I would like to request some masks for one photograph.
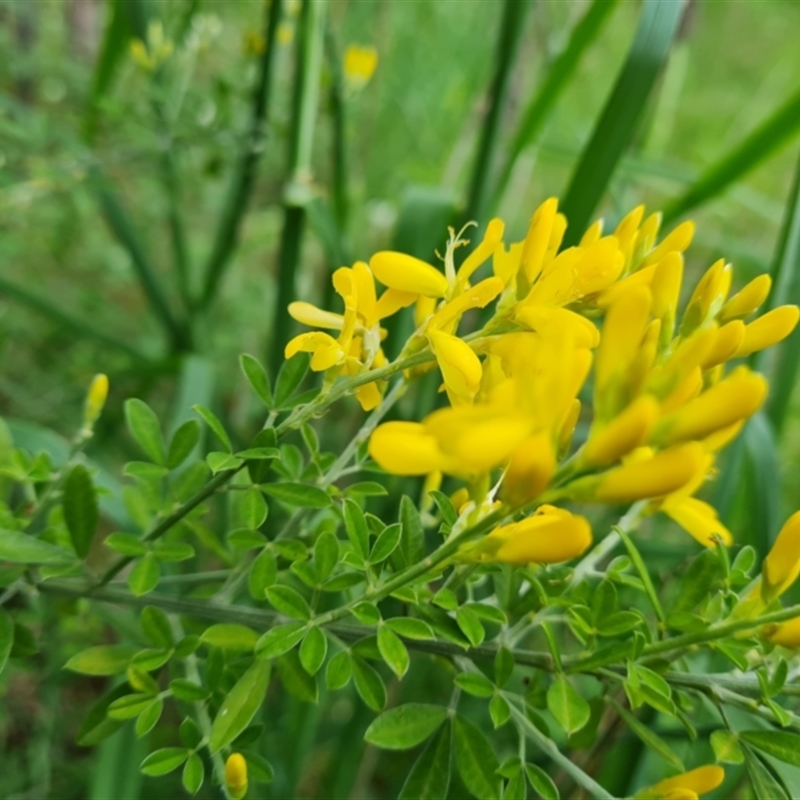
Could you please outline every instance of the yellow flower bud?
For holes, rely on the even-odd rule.
[[[494,218],[489,223],[482,241],[466,258],[458,270],[458,282],[464,287],[472,274],[495,253],[501,243],[505,228],[505,224],[500,218]]]
[[[551,439],[548,435],[540,433],[525,440],[514,452],[504,478],[502,488],[502,496],[511,506],[518,506],[535,499],[546,488],[555,469],[556,461]]]
[[[627,214],[619,223],[613,234],[618,241],[619,245],[625,256],[625,265],[626,271],[630,266],[632,252],[636,241],[638,230],[644,214],[645,207],[640,205]]]
[[[771,286],[771,277],[766,274],[762,274],[751,281],[743,287],[741,291],[728,300],[722,308],[719,317],[721,322],[737,319],[743,319],[757,310],[768,297]]]
[[[318,308],[310,303],[301,301],[296,301],[288,304],[288,311],[291,317],[302,324],[314,327],[341,330],[345,321],[342,315]]]
[[[724,770],[716,765],[705,765],[695,769],[662,781],[637,793],[636,798],[651,800],[678,800],[678,798],[689,798],[693,795],[697,797],[712,791],[721,785],[725,778]]]
[[[604,224],[602,219],[598,219],[585,231],[579,243],[579,247],[588,247],[598,241],[602,236]]]
[[[84,427],[90,430],[95,422],[99,417],[106,402],[109,385],[108,377],[104,374],[97,374],[93,379],[87,392],[84,409]]]
[[[225,767],[225,780],[227,791],[234,800],[241,800],[245,797],[248,787],[247,765],[243,756],[238,753],[232,753],[227,759]]]
[[[787,621],[770,627],[766,637],[773,643],[780,646],[796,649],[800,647],[800,615]]]
[[[387,287],[404,292],[409,292],[428,297],[444,297],[448,290],[448,282],[445,275],[429,264],[410,255],[392,251],[380,251],[372,256],[369,265],[376,278]]]
[[[800,573],[800,512],[796,512],[784,524],[762,566],[762,596],[765,602],[769,602],[784,593],[795,581]]]
[[[729,290],[732,277],[732,270],[730,264],[726,264],[724,259],[720,259],[709,268],[698,283],[687,306],[682,322],[681,331],[682,337],[690,334],[706,321],[707,317],[715,317],[725,301]]]
[[[771,346],[786,338],[794,330],[800,317],[800,308],[793,305],[785,305],[772,310],[745,326],[745,331],[743,339],[735,354],[738,357],[743,357]]]
[[[674,497],[668,497],[661,506],[661,510],[665,513],[704,546],[714,547],[718,538],[728,547],[733,543],[733,539],[729,531],[719,520],[715,509],[707,503],[692,497],[679,495]]]
[[[591,527],[585,518],[551,506],[541,506],[534,515],[519,522],[497,528],[480,542],[466,547],[459,555],[459,560],[500,562],[514,565],[559,563],[579,556],[588,549],[592,541]]]
[[[673,443],[683,441],[701,439],[752,415],[761,407],[767,392],[767,384],[763,376],[752,372],[743,366],[735,370],[726,378],[659,422],[656,429],[655,440],[664,443]]]
[[[662,497],[678,490],[691,480],[702,466],[705,456],[702,446],[695,442],[670,448],[646,459],[629,461],[621,466],[597,476],[592,476],[575,481],[571,487],[573,496],[577,499],[592,499],[599,502],[620,503],[632,502],[641,499]]]
[[[584,448],[582,459],[585,464],[604,466],[612,464],[644,442],[659,412],[659,403],[648,394],[639,398],[620,414],[606,425],[592,433]]]
[[[557,213],[558,203],[557,198],[549,198],[537,208],[532,216],[528,232],[523,245],[520,268],[527,280],[528,284],[532,284],[542,270],[546,252],[548,248]]]

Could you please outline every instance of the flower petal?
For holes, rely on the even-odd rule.
[[[389,288],[405,292],[414,293],[429,297],[445,297],[449,287],[446,277],[434,267],[421,260],[409,255],[393,251],[380,251],[372,256],[369,266],[377,279]]]

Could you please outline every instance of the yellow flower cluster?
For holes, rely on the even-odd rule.
[[[299,335],[286,348],[287,358],[302,349],[313,353],[311,369],[354,375],[383,364],[381,320],[413,303],[418,328],[402,351],[407,356],[428,346],[435,356],[450,403],[419,422],[389,422],[379,426],[371,437],[369,453],[388,472],[403,475],[447,474],[465,479],[467,491],[461,514],[472,524],[501,501],[509,508],[539,508],[533,517],[497,530],[462,553],[463,559],[546,563],[571,559],[592,542],[588,522],[543,502],[557,500],[611,503],[651,500],[651,509],[665,512],[704,545],[731,540],[712,507],[693,496],[712,472],[715,453],[738,433],[745,420],[760,408],[768,391],[765,380],[742,363],[727,371],[727,364],[780,341],[794,329],[800,314],[795,306],[782,306],[751,320],[770,292],[770,277],[761,275],[729,299],[732,268],[721,259],[704,272],[680,314],[685,252],[692,240],[694,224],[686,221],[658,242],[660,215],[633,209],[607,237],[600,221],[591,226],[576,247],[560,249],[567,222],[552,198],[535,210],[525,240],[505,247],[503,221],[491,220],[483,239],[457,268],[455,254],[467,242],[451,232],[442,270],[409,255],[385,251],[334,274],[334,286],[345,302],[343,316],[295,302],[289,312],[302,323],[340,331],[337,338],[319,331]],[[457,332],[464,314],[495,302],[494,313],[482,330],[466,338]],[[587,440],[574,449],[572,438],[582,412],[579,396],[591,380],[593,399]],[[360,388],[357,396],[366,410],[378,404],[382,388],[374,382]],[[490,261],[492,273],[472,285],[473,276]],[[378,299],[374,279],[387,288]]]

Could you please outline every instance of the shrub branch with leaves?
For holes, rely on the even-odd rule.
[[[683,258],[695,228],[687,221],[658,241],[660,217],[637,207],[606,237],[599,221],[572,247],[561,249],[567,222],[550,199],[534,213],[525,241],[505,246],[503,222],[494,219],[463,260],[466,230],[450,234],[441,269],[404,254],[383,251],[332,276],[344,309],[338,313],[295,301],[288,312],[313,329],[292,339],[274,386],[257,360],[245,354],[240,366],[265,410],[264,428],[241,450],[213,411],[203,406],[166,441],[157,414],[137,398],[126,403],[127,426],[144,459],[125,465],[125,526],[97,541],[105,496],[83,451],[106,398],[107,381],[100,375],[90,387],[84,418],[66,462],[57,469],[47,455],[24,452],[0,429],[0,573],[0,667],[35,650],[35,637],[25,621],[41,603],[57,602],[63,613],[84,616],[101,603],[140,611],[138,627],[120,626],[118,642],[97,642],[67,660],[68,671],[111,678],[109,692],[86,714],[78,743],[92,746],[132,719],[139,738],[151,732],[171,705],[182,719],[177,740],[148,754],[140,768],[149,776],[181,770],[186,791],[197,794],[209,768],[227,798],[244,798],[250,786],[274,775],[254,721],[274,682],[302,701],[328,703],[350,685],[376,716],[363,735],[368,743],[389,750],[421,749],[402,785],[401,798],[445,798],[455,774],[475,798],[525,798],[528,784],[538,796],[611,798],[598,764],[624,729],[662,761],[664,780],[638,789],[637,798],[695,798],[723,784],[723,764],[745,764],[758,797],[787,797],[776,761],[800,766],[793,651],[800,645],[800,607],[780,604],[800,572],[800,514],[789,518],[759,570],[752,547],[737,549],[713,506],[696,496],[714,472],[718,454],[766,400],[767,382],[743,360],[788,336],[798,321],[798,308],[786,305],[757,316],[770,291],[769,277],[758,277],[730,298],[731,268],[721,259],[704,274],[681,309]],[[686,554],[695,553],[681,575],[658,575],[649,564],[646,545],[673,523],[687,531]],[[449,402],[420,420],[401,419],[403,394],[434,370]],[[353,394],[367,415],[350,442],[329,453],[326,415]],[[680,725],[689,740],[709,740],[717,763],[683,762],[662,731]],[[393,361],[383,355],[384,319],[412,313],[416,326]],[[416,671],[445,692],[414,682],[418,694],[407,697],[404,685]],[[480,729],[482,716],[500,731],[494,743]],[[200,457],[204,426],[216,447]]]

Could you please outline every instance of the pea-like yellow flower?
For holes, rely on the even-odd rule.
[[[612,503],[624,503],[638,500],[663,497],[676,491],[691,481],[703,464],[705,452],[700,444],[693,442],[672,447],[655,454],[646,452],[629,459],[622,465],[606,472],[573,481],[567,488],[570,496],[578,500]]]
[[[784,524],[762,566],[762,576],[761,595],[765,602],[769,603],[790,588],[800,574],[800,512],[796,512]]]
[[[744,319],[752,314],[764,303],[768,296],[771,288],[771,277],[765,273],[753,279],[725,303],[720,312],[719,317],[721,322]]]
[[[745,326],[743,338],[735,354],[739,358],[767,348],[781,341],[791,334],[800,319],[800,309],[796,306],[788,305],[773,309]]]
[[[539,508],[534,515],[521,521],[497,528],[479,542],[466,545],[458,554],[459,560],[477,562],[496,562],[522,566],[531,563],[545,564],[560,563],[578,557],[588,549],[592,542],[591,527],[585,518],[556,507],[545,505]]]
[[[721,785],[726,777],[723,769],[717,765],[705,765],[661,781],[645,789],[639,791],[635,796],[637,800],[692,800],[712,791]]]
[[[582,452],[581,459],[584,464],[595,466],[610,466],[641,445],[645,443],[652,427],[659,414],[659,404],[651,395],[642,395],[605,426],[599,426],[593,430]]]
[[[235,752],[230,755],[227,760],[225,766],[225,782],[227,790],[233,800],[241,800],[245,797],[248,787],[247,763],[241,754]]]

